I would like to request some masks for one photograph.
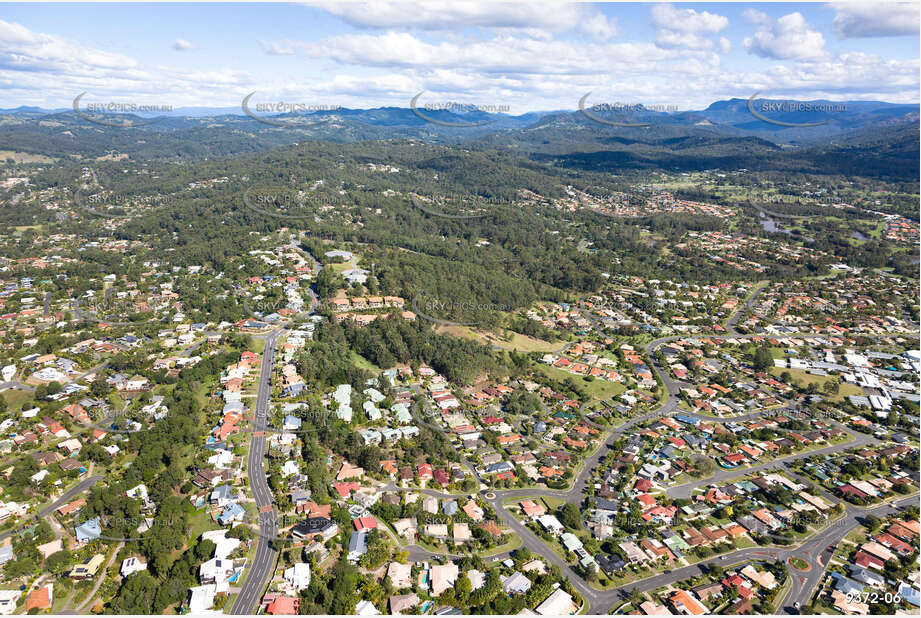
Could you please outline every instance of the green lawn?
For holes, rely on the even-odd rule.
[[[599,379],[594,379],[591,381],[586,381],[580,376],[546,364],[542,363],[537,365],[543,373],[554,380],[563,381],[569,378],[573,379],[576,383],[582,385],[589,397],[593,400],[605,400],[623,393],[627,389],[624,385]]]
[[[382,370],[370,361],[354,351],[350,351],[350,359],[354,365],[361,369],[363,369],[377,373]]]
[[[190,518],[190,527],[188,535],[189,541],[197,541],[201,534],[207,531],[217,529],[221,527],[216,523],[212,521],[208,512],[207,509],[195,514]]]
[[[358,268],[358,256],[353,256],[352,260],[346,262],[338,263],[329,263],[323,267],[328,268],[337,274],[341,273],[347,270],[352,270]]]
[[[828,375],[824,376],[812,375],[803,370],[797,369],[784,369],[775,367],[770,370],[771,375],[778,377],[785,371],[789,373],[793,382],[799,385],[805,386],[811,383],[816,385],[820,393],[824,393],[823,388],[825,384],[836,379],[835,376]],[[862,395],[863,391],[858,386],[842,382],[836,395],[829,397],[831,401],[838,402],[843,401],[845,397],[852,395]]]
[[[21,409],[22,405],[26,402],[32,399],[33,395],[31,391],[26,391],[15,389],[8,389],[2,393],[2,396],[6,401],[8,409],[13,410]]]
[[[482,552],[476,552],[481,557],[490,557],[507,551],[511,551],[520,548],[522,545],[522,540],[520,536],[512,534],[509,542]]]
[[[809,564],[804,560],[798,557],[790,558],[790,563],[793,568],[803,571],[809,569]]]
[[[513,349],[520,352],[551,352],[560,348],[565,343],[561,341],[550,342],[511,331],[502,331],[500,337],[490,332],[476,330],[468,326],[452,325],[440,325],[435,330],[442,334],[448,334],[460,338],[472,339],[487,345],[496,345],[505,349]]]

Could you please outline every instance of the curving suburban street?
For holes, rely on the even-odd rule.
[[[276,551],[270,539],[277,537],[277,514],[274,509],[272,495],[267,483],[265,469],[266,436],[265,434],[271,390],[272,365],[274,357],[275,347],[282,332],[279,328],[266,337],[253,422],[254,428],[251,438],[247,463],[247,472],[251,488],[258,510],[259,534],[256,541],[256,551],[241,590],[235,600],[230,613],[238,615],[255,613],[257,605],[274,569]]]
[[[510,498],[530,496],[546,496],[560,498],[581,506],[585,487],[594,470],[610,448],[610,442],[644,421],[674,413],[677,409],[680,383],[671,379],[658,363],[653,360],[652,366],[658,378],[665,387],[668,397],[660,406],[640,416],[631,419],[607,433],[600,447],[585,460],[582,469],[569,490],[529,489],[495,490],[485,497],[499,516],[522,540],[523,545],[549,562],[560,566],[570,581],[586,599],[590,613],[606,613],[625,598],[628,591],[634,587],[647,591],[700,573],[703,566],[719,562],[731,563],[767,557],[783,559],[796,555],[807,561],[812,568],[806,576],[793,572],[794,583],[780,606],[793,613],[793,604],[807,602],[819,580],[828,558],[825,547],[836,545],[858,522],[859,518],[871,513],[878,514],[887,512],[893,508],[885,504],[868,510],[847,506],[845,518],[833,524],[802,544],[790,547],[744,549],[639,581],[622,588],[603,591],[592,588],[554,551],[504,507],[503,502]],[[863,434],[848,432],[854,440],[821,449],[792,455],[749,468],[720,470],[710,477],[670,488],[668,494],[674,497],[688,497],[694,487],[701,487],[756,470],[776,467],[797,459],[877,442],[875,438]],[[679,335],[656,339],[644,347],[650,357],[661,344],[685,338]],[[765,335],[710,335],[705,336],[738,339],[758,338]],[[764,411],[732,417],[734,421],[762,417]],[[917,495],[898,501],[899,505],[917,503]],[[822,336],[818,333],[797,333],[797,336]],[[704,419],[721,420],[727,419],[696,414]],[[753,303],[754,295],[748,301]]]
[[[253,420],[253,427],[247,462],[247,473],[251,490],[257,506],[259,531],[256,542],[256,551],[245,577],[241,591],[235,599],[230,613],[238,615],[255,613],[263,592],[272,576],[277,554],[272,542],[278,535],[278,515],[275,509],[265,470],[266,431],[272,389],[271,385],[275,348],[287,326],[283,325],[264,336],[265,342]],[[308,315],[312,315],[320,301],[312,288],[307,288],[311,301]],[[305,252],[317,271],[321,268],[320,264],[309,252]],[[292,236],[290,247],[295,245],[295,240]]]
[[[682,383],[672,379],[654,357],[656,349],[666,343],[693,336],[683,335],[658,338],[644,346],[656,376],[664,388],[666,399],[657,407],[606,432],[598,448],[587,457],[568,490],[533,488],[482,491],[483,497],[512,532],[521,538],[522,545],[552,564],[560,567],[567,578],[585,599],[588,613],[604,614],[623,602],[634,587],[644,592],[703,573],[710,564],[727,565],[764,559],[785,560],[795,557],[803,559],[811,567],[806,573],[791,569],[792,584],[778,606],[783,613],[797,613],[794,605],[807,603],[820,580],[834,547],[868,514],[881,515],[895,510],[891,503],[864,510],[847,504],[844,516],[797,545],[748,548],[717,556],[618,588],[603,590],[593,588],[549,546],[505,508],[504,502],[510,499],[539,496],[554,497],[581,507],[587,485],[599,463],[609,452],[611,443],[645,421],[675,413],[678,409],[678,397]],[[265,438],[275,346],[285,330],[280,328],[267,335],[259,386],[248,463],[250,484],[259,512],[260,531],[256,552],[241,591],[233,604],[232,614],[253,613],[274,569],[277,554],[270,540],[276,537],[278,523],[264,469]],[[779,458],[746,468],[718,469],[710,477],[667,488],[667,494],[674,498],[689,498],[694,489],[760,470],[779,467],[795,460],[880,442],[871,436],[851,431],[833,423],[849,435],[847,442]],[[738,334],[733,327],[739,318],[755,301],[760,291],[760,287],[726,321],[730,334],[699,334],[695,336],[740,340],[766,337],[762,334]],[[386,491],[416,491],[438,498],[456,498],[467,494],[455,494],[428,489],[416,490],[400,487],[391,482],[379,488]],[[415,560],[426,560],[440,555],[414,544],[400,545]],[[763,411],[730,417],[732,421],[751,420],[789,408],[788,404],[767,412]],[[443,430],[415,413],[416,421],[438,432]],[[482,482],[474,465],[462,456],[462,464]],[[895,504],[906,505],[917,501],[917,495],[898,500]],[[424,399],[420,409],[426,417],[431,413]],[[819,333],[804,332],[789,336],[823,336]],[[411,387],[418,397],[422,395],[421,384]],[[697,416],[711,420],[731,420],[726,417]],[[497,559],[509,554],[503,551],[491,559]],[[313,308],[317,300],[311,293]]]

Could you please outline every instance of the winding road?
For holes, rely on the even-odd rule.
[[[265,469],[266,431],[271,393],[271,385],[275,348],[285,329],[285,324],[266,335],[251,438],[247,464],[249,483],[259,512],[258,519],[259,528],[256,551],[242,587],[229,613],[235,615],[253,614],[273,574],[277,555],[272,542],[278,535],[278,514],[274,507],[272,493],[268,485]],[[313,313],[319,301],[313,290],[308,288],[311,303],[308,315]],[[320,265],[309,253],[305,252],[319,272]],[[292,237],[292,246],[296,243]]]
[[[886,514],[895,508],[886,503],[869,510],[846,505],[844,516],[799,545],[746,548],[653,576],[619,588],[603,590],[593,588],[568,564],[539,537],[506,509],[503,502],[510,499],[538,496],[556,497],[581,507],[587,485],[599,463],[611,448],[611,443],[645,421],[674,413],[678,408],[678,395],[682,384],[670,378],[667,372],[654,358],[655,349],[668,342],[691,337],[717,337],[723,339],[745,339],[767,336],[763,334],[747,335],[738,334],[734,327],[739,318],[755,301],[763,288],[758,288],[726,321],[730,334],[700,333],[659,338],[643,346],[654,370],[668,396],[659,407],[629,420],[603,435],[599,447],[587,458],[569,490],[553,490],[537,488],[498,490],[481,493],[500,518],[529,550],[561,568],[564,575],[580,593],[588,606],[588,613],[604,614],[627,598],[631,588],[647,591],[700,574],[708,564],[729,564],[759,560],[784,560],[795,557],[805,560],[811,567],[807,573],[791,569],[792,585],[782,602],[785,611],[794,612],[792,604],[807,603],[831,555],[827,548],[836,545],[859,523],[859,519],[869,513]],[[274,569],[276,553],[268,540],[277,536],[277,519],[264,471],[265,431],[271,385],[272,364],[275,345],[283,330],[279,329],[267,336],[248,463],[250,483],[260,514],[260,536],[252,567],[230,613],[238,615],[252,613]],[[669,496],[688,496],[693,488],[768,467],[778,467],[786,461],[831,452],[876,441],[862,434],[852,434],[854,441],[775,460],[753,468],[718,471],[711,477],[668,489]],[[435,555],[416,544],[402,547],[409,551],[412,559],[429,559]],[[713,420],[741,420],[762,416],[764,411],[731,418],[713,417]],[[453,495],[433,490],[420,490],[428,495],[445,498]],[[899,500],[898,505],[917,503],[917,496]],[[465,457],[463,461],[479,481],[477,470]],[[795,333],[786,336],[826,336],[821,333]],[[409,491],[391,484],[384,486],[382,490]],[[417,383],[412,390],[421,395],[421,388]],[[426,420],[416,417],[418,422],[431,426]],[[312,310],[318,299],[312,294]]]
[[[686,338],[707,337],[726,339],[746,339],[766,336],[762,334],[744,335],[734,333],[729,335],[696,333],[692,335],[669,336],[654,340],[643,348],[651,358],[653,369],[668,393],[668,398],[657,408],[622,424],[605,435],[600,447],[587,458],[571,489],[563,491],[533,488],[492,491],[486,500],[514,533],[520,536],[524,547],[541,556],[549,563],[560,566],[565,576],[580,593],[588,605],[588,614],[606,614],[614,606],[624,601],[633,587],[646,591],[699,574],[705,565],[717,563],[731,563],[770,559],[784,560],[794,556],[804,559],[812,567],[808,573],[802,573],[792,570],[793,584],[782,603],[786,612],[794,614],[793,603],[807,603],[831,554],[825,548],[836,545],[859,523],[858,519],[870,513],[883,514],[895,509],[887,503],[871,509],[861,509],[847,504],[844,518],[830,525],[809,539],[796,546],[747,548],[680,568],[615,589],[601,591],[589,586],[583,578],[539,537],[506,509],[502,502],[511,498],[541,496],[560,498],[581,507],[585,488],[596,467],[610,449],[610,442],[631,431],[634,426],[650,419],[672,414],[677,408],[680,383],[670,378],[665,370],[655,361],[653,354],[658,347],[668,342]],[[766,467],[778,467],[788,461],[875,442],[874,438],[861,434],[851,434],[855,439],[849,442],[773,460],[769,463],[751,468],[718,471],[711,477],[671,489],[669,493],[690,493],[691,486],[702,486]],[[755,418],[764,415],[762,411],[729,418],[699,416],[721,421]],[[899,500],[898,505],[917,504],[917,495]],[[821,337],[824,333],[797,333],[784,336]],[[732,317],[739,315],[757,297],[755,293]]]
[[[66,491],[57,499],[34,515],[32,521],[37,521],[45,518],[62,506],[72,501],[74,497],[84,493],[93,487],[97,482],[102,481],[104,477],[100,475],[95,475],[87,478],[81,481]],[[0,541],[20,532],[28,527],[25,524],[13,530],[7,531],[0,534]]]

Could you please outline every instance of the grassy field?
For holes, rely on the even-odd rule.
[[[206,408],[209,402],[209,396],[211,385],[206,383],[200,385],[195,391],[194,395],[197,402],[202,408]]]
[[[566,502],[564,499],[552,496],[517,496],[517,497],[504,500],[503,504],[507,506],[513,505],[516,506],[521,502],[525,500],[531,500],[538,504],[543,503],[546,508],[548,513],[553,513]]]
[[[539,370],[549,377],[556,380],[563,381],[568,378],[571,378],[578,383],[583,385],[590,398],[594,400],[605,400],[623,393],[626,389],[622,384],[618,383],[610,382],[606,380],[595,379],[590,382],[583,381],[582,377],[552,366],[541,363],[538,365]]]
[[[770,371],[771,374],[778,377],[785,371],[789,373],[795,383],[800,385],[805,386],[811,383],[816,385],[820,392],[824,393],[823,388],[826,383],[835,380],[835,376],[822,376],[812,375],[803,370],[795,369],[772,368]],[[851,395],[862,395],[863,391],[856,385],[845,383],[841,383],[839,389],[838,394],[830,397],[831,401],[839,402]]]
[[[19,152],[8,150],[0,150],[0,160],[12,159],[17,163],[51,163],[55,161],[55,159],[47,156],[36,154]]]
[[[3,392],[2,396],[5,400],[9,409],[13,410],[17,410],[21,408],[22,404],[32,399],[32,392],[15,389],[10,389]]]
[[[512,551],[521,547],[522,545],[522,540],[520,536],[512,534],[509,542],[483,552],[478,552],[479,556],[484,558],[493,556],[508,551]]]
[[[377,373],[381,371],[381,368],[377,366],[367,359],[352,350],[350,353],[350,359],[354,365],[360,368]]]
[[[564,499],[552,496],[545,496],[539,499],[547,506],[548,512],[554,512],[566,503]]]
[[[253,337],[251,337],[251,351],[261,355],[263,354],[265,347],[265,340]]]
[[[505,348],[511,348],[521,352],[551,352],[559,349],[563,344],[563,342],[550,342],[513,332],[509,332],[504,335],[509,338],[508,341],[489,335],[485,337],[488,343],[494,343]]]
[[[347,262],[339,263],[335,263],[327,264],[325,267],[330,269],[334,272],[338,274],[348,270],[350,270],[358,268],[358,257],[353,255],[353,259]]]
[[[795,557],[789,560],[790,565],[794,568],[800,570],[809,570],[809,564],[801,558]]]
[[[190,529],[188,535],[189,542],[194,542],[205,532],[211,530],[221,528],[218,524],[212,521],[206,508],[201,512],[194,514],[190,519]]]
[[[551,352],[557,350],[562,346],[564,342],[550,342],[508,331],[504,336],[509,336],[509,341],[489,333],[477,331],[470,327],[454,325],[443,325],[436,328],[437,332],[461,338],[472,339],[488,345],[497,345],[506,349],[513,349],[520,352]]]

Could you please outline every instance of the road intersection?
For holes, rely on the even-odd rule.
[[[780,605],[785,613],[795,613],[794,605],[808,602],[827,565],[834,547],[853,529],[866,514],[885,514],[895,509],[889,503],[865,510],[847,505],[844,516],[805,541],[795,546],[766,546],[742,549],[637,581],[619,588],[604,590],[593,588],[567,563],[539,537],[506,509],[504,502],[510,499],[540,496],[560,498],[581,507],[586,486],[600,462],[615,441],[640,423],[677,412],[681,383],[671,379],[654,357],[655,349],[668,342],[694,336],[741,340],[768,336],[764,334],[746,335],[735,333],[733,320],[756,300],[757,292],[729,318],[731,335],[703,334],[663,337],[648,343],[644,349],[652,360],[651,364],[667,395],[666,400],[658,407],[628,421],[608,432],[595,452],[588,456],[569,490],[532,488],[497,490],[481,493],[500,518],[521,540],[523,546],[561,568],[564,575],[579,592],[587,604],[589,613],[604,614],[627,598],[634,587],[644,592],[700,574],[709,564],[730,564],[768,559],[785,561],[796,556],[804,560],[812,567],[807,573],[791,569],[792,585]],[[250,482],[259,510],[260,537],[251,569],[231,612],[238,615],[252,612],[274,569],[276,554],[269,541],[277,535],[277,514],[274,509],[264,470],[265,432],[269,401],[274,348],[283,331],[278,329],[267,336],[248,466]],[[718,471],[708,478],[668,489],[668,495],[675,497],[687,497],[693,489],[763,468],[781,466],[784,462],[870,443],[877,440],[863,434],[851,434],[852,441],[771,461],[751,468]],[[436,554],[415,545],[404,546],[415,558],[428,559]],[[763,416],[763,411],[729,418],[701,416],[715,420],[744,420]],[[429,490],[420,490],[429,495],[446,498],[459,495]],[[917,503],[917,495],[899,500],[899,506]],[[477,470],[465,457],[462,463],[481,481]],[[787,336],[820,337],[822,333],[795,333]],[[389,483],[383,490],[409,491]],[[418,421],[440,431],[438,427],[416,417]],[[420,385],[414,385],[413,391],[422,396]],[[313,305],[318,301],[312,293]]]
[[[278,514],[274,506],[272,493],[268,485],[265,468],[266,432],[271,394],[271,385],[275,348],[287,325],[283,324],[266,335],[255,409],[247,465],[250,486],[257,506],[259,531],[256,542],[256,551],[241,590],[229,613],[236,615],[253,614],[273,574],[277,555],[274,541],[278,536]],[[320,301],[314,291],[308,287],[311,304],[307,315],[312,315]],[[305,252],[317,272],[322,267],[309,252]],[[293,236],[291,246],[297,249]]]
[[[265,430],[267,422],[269,402],[271,394],[271,378],[275,347],[283,331],[279,329],[269,334],[266,339],[258,388],[258,393],[253,422],[254,430],[251,437],[247,467],[250,485],[259,512],[258,519],[259,530],[255,555],[240,593],[236,598],[230,613],[236,615],[255,613],[255,609],[273,572],[277,553],[271,540],[277,536],[278,525],[277,514],[274,508],[271,490],[268,486],[265,468],[266,437]]]

